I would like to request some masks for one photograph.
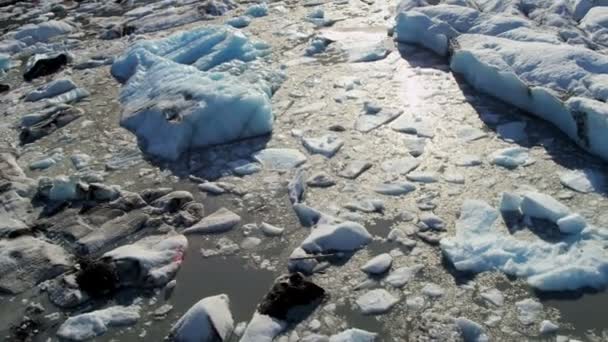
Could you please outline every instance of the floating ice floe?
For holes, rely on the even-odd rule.
[[[359,224],[352,222],[344,222],[336,224],[322,223],[313,228],[309,236],[301,243],[301,248],[310,254],[334,252],[353,252],[363,247],[371,242],[372,237],[365,228]]]
[[[305,163],[307,159],[306,156],[299,151],[294,149],[268,148],[255,153],[253,157],[265,167],[274,170],[286,170],[295,168]]]
[[[392,307],[398,303],[399,299],[390,294],[389,292],[383,289],[376,289],[368,292],[359,297],[356,301],[356,303],[359,307],[362,313],[366,315],[376,315],[383,314],[389,311]]]
[[[598,171],[591,169],[584,170],[576,170],[566,171],[559,174],[560,181],[565,186],[573,190],[583,193],[587,193],[597,191],[602,191],[605,185],[605,181],[603,175]]]
[[[172,341],[179,342],[204,342],[225,341],[229,338],[233,331],[234,327],[234,321],[229,306],[229,297],[224,294],[204,298],[194,305],[173,325],[169,336]]]
[[[467,2],[456,6],[445,0],[434,6],[424,1],[402,0],[396,22],[395,36],[399,42],[420,44],[442,55],[451,55],[450,67],[475,88],[516,106],[552,123],[583,148],[604,159],[608,159],[608,146],[605,142],[605,133],[608,129],[608,90],[606,83],[608,72],[608,57],[594,50],[598,50],[593,40],[604,45],[608,37],[605,33],[602,9],[587,1],[571,2],[565,5],[544,0],[528,3],[525,9],[514,0],[492,5],[486,4],[478,8],[468,7]],[[578,28],[572,24],[582,12],[590,16]],[[584,36],[587,28],[591,39]]]
[[[608,284],[608,235],[598,228],[587,226],[581,231],[580,220],[567,218],[571,213],[567,207],[547,195],[535,193],[525,193],[522,199],[518,200],[516,196],[504,197],[500,208],[510,212],[517,211],[524,215],[549,221],[558,226],[560,221],[566,217],[567,223],[562,222],[562,228],[567,227],[569,234],[562,235],[561,241],[550,242],[539,239],[524,239],[508,233],[506,229],[496,223],[500,213],[485,202],[476,200],[467,200],[463,205],[460,217],[456,224],[456,236],[442,239],[440,243],[442,251],[458,270],[476,272],[499,270],[507,274],[524,278],[529,284],[541,290],[574,290],[585,287],[600,288]]]
[[[270,97],[283,81],[282,74],[269,71],[259,57],[269,53],[267,45],[252,41],[239,31],[228,26],[207,26],[195,30],[176,33],[164,39],[140,41],[136,43],[111,66],[112,75],[124,84],[120,98],[123,108],[121,124],[137,136],[142,147],[148,153],[166,159],[175,160],[188,149],[208,146],[271,133],[273,122]]]
[[[384,273],[391,267],[393,260],[392,256],[387,253],[383,253],[369,260],[366,264],[361,267],[361,270],[369,274],[375,275]]]
[[[134,305],[130,306],[114,306],[104,309],[78,315],[68,318],[58,329],[57,334],[60,338],[76,341],[84,341],[105,334],[110,327],[117,327],[133,325],[140,319],[140,306]]]

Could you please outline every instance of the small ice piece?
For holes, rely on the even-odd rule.
[[[356,179],[362,174],[373,166],[372,164],[364,160],[352,160],[337,174],[344,178],[352,179]]]
[[[65,93],[76,88],[76,86],[71,79],[67,78],[52,81],[40,87],[29,93],[25,96],[25,100],[33,102],[46,98],[54,97],[61,94]]]
[[[466,155],[459,156],[455,161],[455,165],[457,166],[466,167],[470,167],[477,166],[482,164],[482,161],[480,157],[476,155],[464,154]]]
[[[246,15],[256,18],[261,17],[267,16],[268,14],[268,7],[266,3],[260,3],[262,4],[257,4],[249,6],[245,12]]]
[[[367,213],[382,212],[385,208],[383,200],[378,199],[362,199],[347,203],[343,207],[352,211],[359,211]]]
[[[391,128],[395,131],[404,133],[409,134],[414,134],[418,136],[418,137],[433,138],[435,134],[434,132],[435,130],[434,124],[428,119],[423,118],[409,115],[402,115],[391,124]]]
[[[415,265],[411,266],[401,267],[394,270],[386,277],[385,281],[393,287],[400,288],[404,286],[417,275],[419,271],[423,269],[423,265]]]
[[[262,168],[260,164],[255,162],[251,162],[247,160],[239,160],[228,163],[228,165],[236,175],[241,176],[245,176],[253,174],[260,172]]]
[[[539,317],[543,311],[543,305],[539,302],[533,299],[529,298],[515,303],[518,313],[518,318],[521,323],[525,325],[530,325],[537,321]]]
[[[517,142],[525,140],[527,136],[525,129],[527,125],[526,122],[518,121],[514,122],[511,122],[497,126],[497,132],[499,136],[503,139]]]
[[[381,274],[385,273],[392,265],[393,259],[389,253],[383,253],[369,260],[366,264],[361,267],[361,270],[366,273],[374,275]]]
[[[420,165],[420,161],[416,158],[412,157],[406,157],[404,158],[387,160],[381,164],[381,167],[385,172],[393,174],[405,175],[415,169]]]
[[[500,205],[499,211],[503,214],[520,213],[521,209],[520,210],[523,199],[521,196],[511,193],[503,192],[501,196]]]
[[[371,242],[372,237],[365,227],[357,223],[351,222],[342,222],[344,223],[333,224],[325,223],[319,224],[313,229],[308,237],[301,243],[301,248],[308,253],[345,252],[351,252],[359,249]]]
[[[577,234],[584,230],[587,226],[585,219],[581,215],[577,214],[571,214],[558,220],[557,224],[561,232],[567,234]]]
[[[499,307],[503,305],[504,303],[504,298],[503,293],[499,290],[495,288],[494,288],[487,291],[481,293],[481,297],[494,305]]]
[[[367,315],[376,315],[383,314],[389,311],[394,305],[398,303],[399,299],[390,294],[389,292],[383,289],[376,289],[368,292],[359,297],[356,302],[360,309],[362,314]]]
[[[274,341],[275,337],[281,333],[287,327],[287,322],[256,312],[247,326],[240,341],[241,342],[270,342]]]
[[[58,176],[52,180],[52,186],[49,193],[49,199],[53,201],[69,201],[74,200],[78,198],[77,180],[74,178],[69,178],[66,176]]]
[[[585,193],[594,192],[603,187],[604,183],[602,176],[599,172],[591,169],[584,170],[570,170],[559,174],[560,182],[565,186],[569,188],[578,192]]]
[[[454,184],[465,184],[466,180],[464,176],[464,175],[452,171],[448,171],[443,174],[443,178],[446,182]]]
[[[478,140],[487,136],[487,134],[482,130],[481,129],[466,125],[465,125],[458,128],[456,134],[459,139],[465,142],[474,142],[472,141]]]
[[[234,17],[226,21],[226,25],[227,24],[236,28],[244,28],[248,26],[251,22],[251,17],[243,15],[245,16],[242,16]]]
[[[306,56],[313,56],[317,54],[319,54],[325,51],[328,46],[332,43],[332,41],[323,37],[318,36],[311,38],[310,42],[305,51]]]
[[[234,327],[234,321],[229,306],[229,297],[223,293],[219,295],[205,298],[201,300],[189,309],[171,328],[170,337],[172,341],[189,342],[211,342],[219,340],[226,341],[230,336]]]
[[[343,145],[344,141],[336,136],[328,134],[320,137],[316,137],[302,138],[302,142],[305,148],[312,154],[320,154],[328,158],[333,157],[340,149]]]
[[[308,18],[320,19],[324,18],[325,14],[322,8],[315,8],[311,10],[307,15]]]
[[[46,158],[40,159],[30,163],[29,168],[32,170],[43,170],[48,168],[56,164],[56,160],[50,157]]]
[[[421,292],[427,296],[434,298],[440,297],[444,295],[445,291],[442,287],[436,284],[432,283],[428,283],[422,288]]]
[[[305,176],[303,170],[299,169],[294,178],[289,182],[287,187],[288,189],[288,196],[292,204],[302,203],[306,190],[306,184],[304,180]]]
[[[543,320],[540,324],[539,332],[542,334],[550,334],[555,332],[559,330],[559,326],[552,322],[548,320]]]
[[[427,227],[434,230],[443,230],[445,227],[445,223],[443,219],[431,212],[424,212],[419,216],[419,220]]]
[[[428,171],[412,171],[406,175],[406,178],[411,181],[415,182],[426,183],[434,183],[438,181],[439,177],[437,173]]]
[[[383,125],[392,121],[398,117],[403,113],[403,110],[399,110],[394,108],[382,108],[379,112],[375,113],[374,112],[370,113],[368,108],[366,108],[366,113],[361,115],[357,120],[355,124],[355,129],[363,133],[367,133]]]
[[[361,329],[352,328],[331,336],[329,338],[329,342],[375,342],[377,335],[376,333],[372,333]],[[316,342],[321,342],[320,340]]]
[[[545,194],[534,192],[524,192],[521,208],[523,214],[534,218],[547,220],[551,222],[556,223],[562,218],[570,214],[569,208],[552,197]]]
[[[424,153],[427,142],[427,138],[411,137],[407,137],[404,139],[404,143],[410,154],[414,157],[418,157],[422,155]]]
[[[2,53],[0,53],[0,72],[8,70],[11,67],[10,56],[6,54]]]
[[[266,235],[269,236],[279,236],[283,234],[284,230],[284,228],[277,227],[273,225],[263,222],[262,222],[260,226],[261,231]]]
[[[57,334],[60,338],[76,341],[84,341],[105,334],[110,327],[127,326],[135,324],[140,318],[140,306],[136,305],[126,307],[124,306],[114,306],[104,309],[69,317],[58,329]]]
[[[247,237],[241,242],[240,247],[241,248],[246,250],[255,248],[256,247],[262,242],[261,239],[260,239],[256,237]]]
[[[412,183],[408,182],[396,182],[394,183],[383,183],[378,185],[373,188],[374,192],[385,195],[394,196],[399,196],[407,194],[415,190],[416,186]]]
[[[254,158],[266,168],[274,170],[286,170],[295,168],[305,163],[307,159],[306,156],[299,151],[294,149],[270,148],[259,151],[254,154]]]
[[[199,222],[183,231],[184,234],[213,234],[226,232],[230,230],[235,226],[241,222],[241,217],[225,208],[221,208],[212,214],[204,218]]]
[[[318,172],[320,173],[313,174],[306,182],[308,186],[313,187],[318,187],[323,188],[330,187],[336,184],[335,180],[325,172]]]
[[[466,318],[460,317],[455,320],[455,322],[459,329],[463,338],[464,342],[488,342],[489,338],[486,334],[482,326],[475,322]]]
[[[216,183],[212,182],[204,182],[206,183],[199,184],[198,187],[201,191],[215,195],[225,194],[226,190]]]
[[[89,165],[90,161],[94,158],[86,154],[82,153],[78,153],[73,155],[70,158],[76,170],[81,170]]]
[[[518,167],[527,163],[529,159],[528,149],[521,147],[511,147],[496,151],[491,154],[490,158],[492,163],[496,165],[502,166],[509,169],[513,169]]]
[[[420,296],[412,296],[407,298],[406,302],[406,306],[411,309],[418,310],[422,309],[425,305],[425,301],[424,297]]]
[[[365,101],[364,104],[364,110],[366,114],[370,115],[374,115],[379,113],[383,109],[382,106],[377,103],[370,101]]]

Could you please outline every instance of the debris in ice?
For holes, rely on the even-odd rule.
[[[407,156],[403,158],[387,160],[381,164],[381,168],[388,173],[401,175],[405,175],[415,169],[420,165],[420,161],[416,158]]]
[[[204,218],[199,222],[183,231],[184,234],[213,234],[226,232],[230,230],[235,226],[241,222],[241,217],[225,208],[220,208],[219,210]]]
[[[76,88],[76,86],[71,79],[67,78],[64,78],[52,81],[37,88],[25,96],[25,100],[34,102],[46,98],[54,97],[61,94],[65,93]]]
[[[325,223],[320,223],[313,229],[309,235],[301,244],[301,248],[308,253],[346,252],[353,252],[363,247],[372,241],[372,237],[368,232],[365,227],[357,223],[351,222],[344,222],[335,224]]]
[[[381,108],[379,112],[370,112],[368,109],[366,113],[359,116],[359,117],[355,123],[355,129],[363,133],[367,133],[383,125],[392,121],[401,115],[404,111],[392,108]]]
[[[20,293],[41,282],[54,277],[64,272],[72,266],[73,262],[72,258],[66,250],[59,246],[46,241],[42,239],[29,236],[22,236],[12,239],[0,239],[0,275],[0,291],[13,294]]]
[[[263,222],[262,222],[260,226],[260,229],[265,235],[270,236],[279,236],[283,234],[284,230],[284,228],[277,227],[267,223]]]
[[[542,334],[550,334],[555,332],[559,330],[559,326],[552,322],[548,320],[543,320],[540,325],[539,332]]]
[[[432,283],[427,283],[421,290],[422,293],[427,296],[435,298],[440,297],[444,295],[445,291],[442,287],[436,284]]]
[[[509,169],[514,169],[522,165],[524,165],[530,162],[529,154],[528,149],[520,147],[511,147],[496,151],[491,154],[490,158],[492,163]]]
[[[312,154],[320,154],[328,158],[333,157],[340,149],[343,145],[344,141],[336,136],[332,135],[325,135],[320,137],[303,137],[302,142],[305,148]]]
[[[227,24],[236,28],[244,28],[248,26],[251,22],[251,17],[245,15],[243,16],[234,17],[226,21],[226,25]]]
[[[373,166],[372,164],[364,160],[352,160],[337,174],[341,177],[351,179],[356,179],[362,174]]]
[[[377,185],[373,188],[374,192],[385,195],[394,196],[399,196],[407,194],[415,190],[417,188],[414,184],[407,182],[396,182],[394,183],[383,183]]]
[[[75,341],[82,341],[94,338],[101,335],[105,334],[109,328],[114,327],[127,326],[135,324],[140,318],[140,306],[136,305],[130,306],[114,306],[104,309],[69,317],[58,329],[57,334],[59,337]]]
[[[526,122],[520,121],[511,122],[497,126],[497,132],[500,137],[505,140],[517,142],[523,141],[527,139],[527,134],[525,130],[526,126],[527,126]]]
[[[540,315],[543,313],[543,305],[539,302],[533,299],[528,298],[517,302],[515,304],[518,314],[518,318],[523,325],[528,325],[532,324],[538,320]]]
[[[335,180],[325,172],[320,172],[313,174],[306,182],[307,185],[311,187],[316,187],[323,188],[330,187],[336,184]]]
[[[486,342],[490,341],[482,326],[475,322],[466,318],[460,317],[455,320],[455,322],[458,327],[463,338],[464,342]]]
[[[602,175],[598,172],[589,168],[584,170],[571,170],[563,172],[559,174],[560,182],[565,186],[569,188],[578,192],[585,193],[594,192],[600,190],[604,187],[604,180]]]
[[[268,7],[266,3],[259,3],[261,4],[250,5],[245,12],[246,15],[257,18],[259,17],[263,17],[268,15]]]
[[[271,132],[273,121],[270,98],[283,81],[282,74],[271,71],[257,58],[270,52],[265,44],[253,42],[241,32],[229,26],[205,26],[196,30],[180,32],[159,40],[140,40],[114,62],[111,69],[112,75],[124,84],[120,99],[123,106],[121,125],[134,133],[147,153],[166,159],[175,160],[188,149],[205,147],[263,135]]]
[[[504,296],[500,290],[494,288],[492,289],[491,289],[481,293],[481,297],[494,305],[499,307],[503,305],[504,303]]]
[[[254,154],[254,158],[266,168],[274,170],[286,170],[295,168],[306,162],[306,156],[297,150],[293,149],[268,148]]]
[[[356,302],[361,312],[366,315],[375,315],[384,314],[388,312],[394,305],[398,303],[399,299],[390,294],[389,292],[383,289],[376,289],[368,292],[359,297]]]
[[[225,294],[218,295],[204,298],[191,307],[172,327],[169,336],[170,340],[178,342],[202,342],[225,341],[231,336],[234,328],[234,321],[229,306],[230,302],[229,297]]]
[[[411,266],[401,267],[393,270],[385,279],[386,283],[387,283],[394,287],[399,288],[403,287],[411,280],[423,269],[423,265],[415,265]]]
[[[389,253],[383,253],[369,260],[366,264],[361,267],[361,270],[366,273],[374,275],[381,274],[385,273],[392,265],[393,259]]]

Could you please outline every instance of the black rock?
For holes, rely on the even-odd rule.
[[[268,294],[263,299],[258,308],[259,313],[281,320],[287,320],[291,310],[299,306],[304,306],[312,304],[324,297],[325,293],[324,289],[309,281],[300,273],[294,273],[282,276],[278,278]]]
[[[54,73],[58,71],[69,62],[69,56],[65,53],[57,53],[55,54],[51,54],[35,55],[31,57],[26,66],[26,70],[23,76],[25,80],[29,82],[34,79],[42,76],[46,76]]]
[[[83,258],[80,263],[81,269],[76,277],[76,281],[80,289],[84,291],[92,297],[100,297],[112,293],[118,288],[119,282],[118,273],[114,264],[108,261],[101,260],[97,261],[88,260]]]
[[[1,84],[0,82],[0,93],[6,92],[10,90],[10,86],[6,84]]]

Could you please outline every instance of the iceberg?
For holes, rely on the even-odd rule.
[[[152,155],[163,159],[176,160],[187,150],[225,143],[271,133],[274,119],[271,108],[270,98],[283,81],[283,75],[269,71],[259,58],[269,53],[266,44],[253,42],[238,30],[228,26],[206,26],[197,30],[180,32],[163,39],[142,41],[135,44],[112,65],[111,72],[116,79],[125,83],[119,99],[124,106],[120,124],[136,135],[143,150]]]
[[[562,235],[561,240],[556,242],[549,242],[539,239],[524,239],[508,233],[496,223],[500,213],[485,202],[477,200],[468,200],[463,203],[460,217],[456,224],[456,235],[442,239],[439,243],[444,254],[458,270],[478,273],[487,271],[498,270],[506,274],[523,278],[532,286],[540,290],[551,291],[576,290],[587,287],[598,289],[608,285],[608,236],[601,229],[589,226],[581,231],[579,221],[576,217],[564,216],[560,222],[561,229],[567,227],[570,234]],[[565,207],[546,195],[529,193],[523,198],[531,204],[522,203],[522,212],[553,220],[565,214]]]

